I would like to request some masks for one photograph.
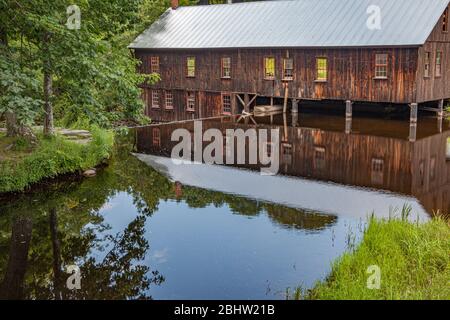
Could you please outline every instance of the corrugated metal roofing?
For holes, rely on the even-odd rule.
[[[449,3],[449,0],[294,0],[290,1],[267,1],[232,4],[180,7],[175,10],[169,9],[128,47],[132,48],[169,49],[284,47],[362,47],[385,46],[415,46],[424,44]],[[381,9],[381,30],[370,30],[367,26],[368,15],[367,8],[374,5]]]

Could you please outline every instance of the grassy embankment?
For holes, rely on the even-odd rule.
[[[359,246],[352,252],[346,253],[333,264],[331,273],[326,281],[317,283],[315,287],[306,294],[307,299],[369,300],[374,299],[398,300],[403,299],[413,300],[432,299],[450,299],[450,229],[449,222],[442,218],[435,218],[424,224],[413,223],[400,219],[379,220],[372,218],[365,232],[363,240]],[[380,289],[368,289],[367,282],[372,273],[368,273],[367,268],[372,265],[377,265],[381,272]]]
[[[92,137],[91,141],[86,144],[77,143],[58,135],[52,138],[44,138],[38,135],[38,143],[34,146],[30,146],[24,139],[11,138],[7,138],[4,133],[0,133],[0,193],[8,192],[23,191],[31,185],[46,178],[53,178],[61,174],[73,173],[94,167],[100,164],[111,155],[114,140],[114,136],[112,132],[96,128],[91,129]]]

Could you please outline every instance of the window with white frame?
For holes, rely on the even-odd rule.
[[[293,59],[289,58],[287,58],[283,60],[283,80],[293,80]]]
[[[221,62],[221,77],[227,79],[231,78],[231,58],[229,57],[222,57]]]
[[[152,94],[151,99],[152,108],[158,108],[160,107],[159,96],[159,91],[157,90],[152,90]]]
[[[373,184],[375,184],[379,185],[383,184],[384,178],[384,159],[374,158],[372,159],[371,170],[371,180]]]
[[[424,71],[424,76],[425,78],[429,78],[431,75],[431,52],[425,52]]]
[[[192,112],[196,111],[195,110],[196,99],[195,98],[195,92],[187,92],[187,105],[186,110]]]
[[[436,64],[435,73],[435,77],[441,77],[442,69],[442,52],[436,52]]]
[[[186,67],[187,77],[195,77],[196,67],[196,61],[195,57],[191,56],[186,58]]]
[[[227,94],[223,94],[222,97],[222,110],[223,114],[231,114],[232,112],[231,99],[231,95]]]
[[[327,81],[328,73],[328,59],[325,57],[319,57],[317,58],[316,59],[316,81]]]
[[[380,53],[375,55],[375,78],[380,79],[387,79],[388,77],[388,54],[384,53]]]
[[[275,58],[273,57],[265,57],[264,60],[264,79],[269,80],[273,80],[275,77]]]
[[[150,72],[153,73],[160,73],[159,57],[157,56],[151,56],[150,59]]]
[[[173,103],[173,95],[171,91],[165,91],[165,108],[170,110],[174,108]]]

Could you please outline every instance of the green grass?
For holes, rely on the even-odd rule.
[[[310,299],[367,300],[378,299],[395,300],[450,299],[450,227],[447,221],[441,218],[435,218],[424,224],[411,223],[403,219],[378,220],[372,217],[366,230],[361,244],[352,252],[346,253],[333,264],[331,273],[326,281],[317,283],[315,287],[306,294],[306,298]],[[371,273],[367,272],[368,267],[373,265],[379,266],[381,273],[380,289],[367,289],[367,281]]]
[[[8,192],[23,191],[34,183],[46,178],[53,178],[62,174],[72,173],[94,167],[109,157],[112,151],[114,140],[114,136],[112,132],[96,128],[91,128],[92,141],[85,145],[72,142],[61,136],[56,136],[52,138],[47,138],[39,137],[39,143],[32,151],[28,150],[20,141],[14,149],[25,149],[21,151],[9,151],[4,160],[0,160],[0,193]],[[0,141],[6,139],[6,137],[0,138]]]
[[[0,162],[5,161],[18,161],[22,159],[28,155],[32,152],[32,147],[27,143],[25,139],[6,137],[5,133],[0,132]]]

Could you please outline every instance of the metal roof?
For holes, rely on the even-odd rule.
[[[218,5],[211,5],[180,7],[175,10],[169,9],[131,44],[129,48],[166,49],[234,48],[289,47],[343,47],[416,46],[424,44],[442,15],[450,0],[293,0],[291,1],[265,1]],[[369,17],[368,8],[374,5],[381,9],[381,29],[369,29],[366,24]]]

